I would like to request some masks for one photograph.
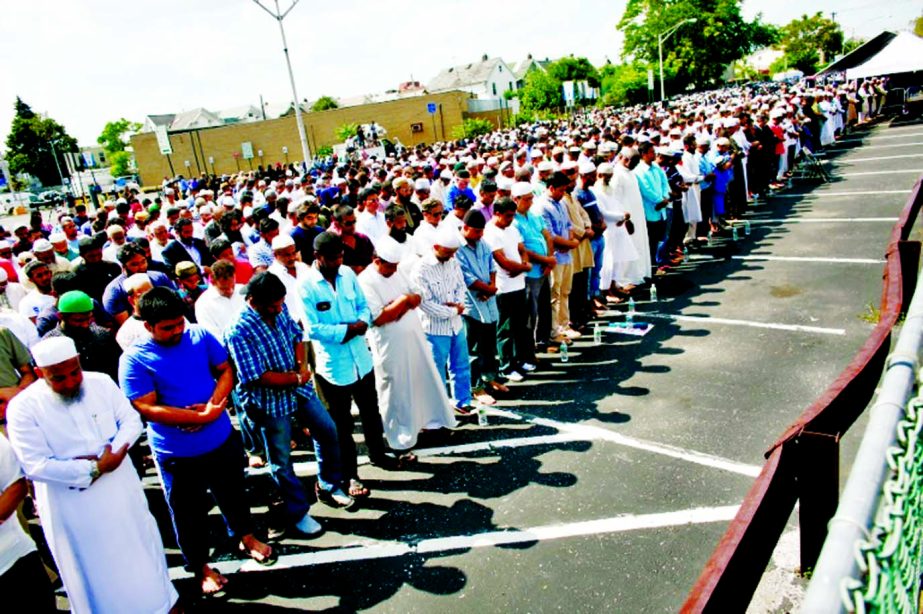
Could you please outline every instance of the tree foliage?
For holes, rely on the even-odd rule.
[[[119,151],[109,154],[108,158],[110,163],[110,172],[113,177],[119,177],[127,174],[130,172],[132,165],[132,154],[126,151]]]
[[[601,97],[600,104],[607,106],[622,106],[642,103],[648,100],[647,66],[639,62],[616,65],[608,64],[600,68],[601,82]]]
[[[454,127],[452,131],[452,137],[457,140],[474,138],[492,132],[496,127],[488,120],[480,118],[468,118],[463,121],[462,125]]]
[[[348,123],[340,126],[335,129],[335,134],[341,143],[357,135],[358,129],[358,124],[354,123]]]
[[[923,15],[917,17],[913,22],[913,30],[914,34],[920,37],[923,37]]]
[[[600,85],[600,77],[596,68],[584,57],[578,57],[568,56],[555,61],[547,67],[547,71],[550,76],[560,82],[569,81],[579,81],[586,80],[591,87],[598,88]]]
[[[808,74],[812,74],[833,60],[834,56],[843,50],[844,42],[843,32],[835,21],[825,17],[820,11],[811,16],[805,15],[792,21],[781,29],[781,45],[785,53],[785,62],[789,67],[798,69]]]
[[[728,65],[757,49],[775,42],[777,33],[775,28],[762,22],[760,15],[748,22],[741,13],[741,0],[628,0],[625,11],[616,27],[624,33],[623,59],[650,62],[656,70],[658,59],[658,38],[686,19],[696,19],[695,23],[687,23],[679,27],[663,44],[664,72],[673,75],[666,88],[673,93],[684,90],[689,84],[701,88],[717,83]]]
[[[545,71],[535,70],[526,74],[524,86],[519,91],[520,104],[524,111],[545,111],[560,108],[563,100],[560,82]]]
[[[867,42],[867,40],[860,38],[849,38],[843,43],[842,54],[847,54],[853,51]]]
[[[7,159],[12,175],[27,173],[35,177],[45,186],[57,185],[60,181],[58,165],[63,169],[65,165],[62,154],[66,152],[78,151],[77,141],[67,133],[63,126],[52,119],[43,117],[35,113],[30,106],[17,97],[15,105],[15,114],[6,143],[7,151]],[[58,157],[58,164],[56,164],[52,149],[52,141]]]
[[[128,137],[133,133],[139,132],[143,126],[139,123],[130,121],[124,118],[118,120],[107,122],[100,135],[97,139],[97,143],[101,145],[107,154],[111,155],[116,153],[125,151],[129,143]]]
[[[333,97],[324,95],[320,97],[312,104],[311,109],[312,112],[316,112],[339,108],[339,104]]]

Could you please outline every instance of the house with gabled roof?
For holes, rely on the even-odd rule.
[[[460,90],[468,92],[478,98],[487,99],[501,98],[506,90],[516,90],[516,78],[514,72],[503,59],[498,57],[490,58],[485,54],[480,61],[451,67],[443,70],[426,85],[426,90],[433,93],[454,90]]]

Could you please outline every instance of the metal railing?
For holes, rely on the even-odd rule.
[[[887,247],[879,321],[857,354],[827,390],[807,408],[766,453],[767,461],[681,608],[683,612],[738,612],[745,611],[794,508],[799,503],[801,570],[814,570],[827,534],[827,524],[836,512],[839,496],[839,441],[872,400],[890,351],[892,330],[904,310],[903,297],[912,295],[916,287],[920,258],[920,242],[910,240],[910,234],[923,202],[922,178],[916,184],[893,230]]]
[[[812,613],[859,611],[917,612],[921,565],[921,500],[923,496],[923,443],[918,440],[923,423],[923,397],[910,400],[915,391],[920,351],[923,346],[923,289],[915,292],[894,351],[889,358],[888,366],[838,509],[829,524],[828,535],[803,603],[802,611]]]

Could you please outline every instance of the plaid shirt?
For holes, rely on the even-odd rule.
[[[314,394],[310,382],[298,388],[271,388],[259,385],[258,380],[265,372],[288,372],[297,370],[294,349],[294,343],[302,340],[303,332],[289,314],[286,307],[276,318],[275,326],[269,326],[254,309],[248,306],[241,311],[225,333],[225,341],[236,369],[238,382],[236,388],[239,399],[245,407],[255,405],[272,417],[286,417],[297,410],[297,394],[307,398]]]

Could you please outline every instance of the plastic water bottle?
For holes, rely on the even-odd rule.
[[[650,290],[650,300],[653,304],[658,302],[658,293],[656,285],[652,283]]]
[[[744,235],[746,236],[750,236],[751,232],[751,225],[749,220],[744,221]]]
[[[477,412],[477,417],[478,425],[482,427],[489,425],[487,411],[486,407],[482,405],[478,405]]]
[[[566,342],[562,342],[560,348],[560,358],[562,363],[565,363],[569,361],[568,347]]]
[[[732,226],[732,241],[736,242],[740,239],[739,238],[738,230],[736,226]]]
[[[689,256],[689,251],[688,247],[684,243],[683,250],[683,256],[684,260],[688,260]]]
[[[594,324],[593,335],[593,341],[594,345],[601,345],[602,341],[602,331],[600,326],[598,322]]]
[[[626,321],[625,319],[627,325],[632,325],[636,311],[634,298],[630,296],[628,303],[628,310],[626,316]]]
[[[713,243],[713,234],[711,230],[709,230],[707,237],[707,245],[712,247]]]

